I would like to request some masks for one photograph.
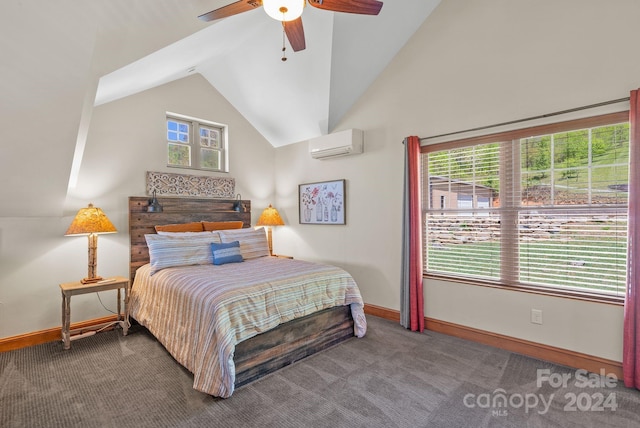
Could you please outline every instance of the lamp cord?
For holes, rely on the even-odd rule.
[[[96,332],[100,332],[109,327],[122,322],[126,322],[128,328],[131,327],[130,321],[129,321],[125,319],[121,321],[115,321],[108,324],[97,330],[96,331]],[[100,295],[100,293],[96,293],[96,297],[97,296],[100,303],[105,310],[113,314],[116,314],[116,312],[109,309],[108,309],[102,301]]]
[[[108,309],[102,301],[99,293],[96,293],[97,296],[100,303],[104,309],[108,312],[113,313],[111,314],[116,314],[116,312],[109,309]]]

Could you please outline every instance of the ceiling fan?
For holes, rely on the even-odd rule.
[[[266,13],[273,18],[282,22],[284,31],[294,52],[305,50],[306,45],[301,15],[307,1],[314,7],[330,11],[369,15],[378,15],[383,5],[382,1],[372,0],[240,0],[232,3],[199,16],[198,18],[207,22],[231,16],[263,6]],[[287,59],[283,56],[283,61]]]

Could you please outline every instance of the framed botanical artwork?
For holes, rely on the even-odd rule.
[[[299,220],[300,224],[346,225],[345,200],[345,179],[339,180],[300,184],[299,187]]]

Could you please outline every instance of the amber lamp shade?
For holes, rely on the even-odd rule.
[[[256,224],[258,226],[266,226],[267,228],[268,246],[270,255],[273,255],[272,246],[272,226],[280,226],[285,225],[283,221],[277,210],[270,204],[262,213],[258,220]]]
[[[114,233],[118,231],[101,209],[94,206],[90,203],[88,207],[80,209],[65,234],[67,236],[88,235],[88,276],[80,281],[83,283],[93,283],[103,279],[97,273],[97,242],[98,234],[109,233]]]

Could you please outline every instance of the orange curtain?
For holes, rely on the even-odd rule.
[[[403,252],[402,256],[403,262],[401,292],[401,325],[414,331],[424,331],[424,324],[423,278],[422,273],[423,269],[422,250],[422,218],[421,195],[420,158],[420,139],[414,135],[404,140],[405,150],[405,155],[403,221]]]
[[[630,156],[628,190],[628,217],[627,288],[625,297],[623,343],[623,365],[624,385],[640,389],[640,242],[640,231],[637,224],[640,212],[640,107],[639,90],[630,91]]]

